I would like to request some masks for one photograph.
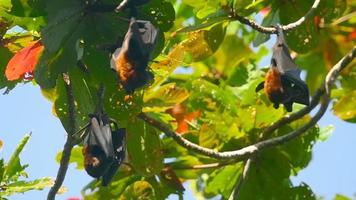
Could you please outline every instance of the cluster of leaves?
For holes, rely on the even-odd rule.
[[[54,182],[48,177],[38,179],[31,181],[24,180],[24,178],[29,178],[25,170],[29,165],[21,165],[19,156],[27,142],[29,141],[30,135],[25,135],[23,139],[22,139],[7,163],[5,163],[3,159],[0,159],[0,199],[2,200],[11,195],[21,193],[32,190],[42,190],[47,187],[50,187]],[[0,143],[0,150],[2,145]]]
[[[141,110],[176,129],[186,138],[202,146],[221,151],[234,150],[260,141],[262,130],[286,114],[282,107],[275,110],[264,94],[255,94],[255,87],[262,81],[265,69],[259,69],[259,63],[269,52],[263,44],[270,36],[253,31],[230,17],[231,7],[233,12],[246,17],[253,16],[265,10],[262,25],[287,24],[301,18],[311,7],[312,1],[244,0],[164,0],[153,0],[138,9],[139,19],[150,20],[161,32],[154,59],[150,67],[155,75],[154,82],[147,87],[135,92],[132,98],[125,98],[125,92],[118,84],[117,77],[110,69],[110,48],[120,43],[129,25],[123,18],[128,16],[128,12],[114,13],[113,11],[118,2],[113,0],[35,0],[6,0],[0,7],[0,87],[9,92],[17,83],[32,81],[40,86],[45,97],[53,102],[53,112],[61,121],[65,129],[69,132],[68,100],[63,73],[69,78],[75,102],[75,129],[78,130],[88,122],[88,114],[93,112],[97,101],[96,93],[100,84],[105,86],[104,108],[108,115],[127,129],[128,164],[122,167],[109,187],[101,187],[97,181],[90,182],[83,190],[84,199],[134,199],[138,196],[148,199],[163,199],[172,194],[183,195],[182,181],[191,180],[196,195],[208,198],[220,195],[224,199],[228,199],[242,172],[243,163],[231,163],[214,168],[198,169],[194,167],[219,161],[190,152],[136,117]],[[321,2],[314,17],[286,34],[289,47],[298,54],[297,63],[306,71],[306,79],[312,94],[322,81],[329,67],[335,64],[350,47],[355,36],[354,21],[340,18],[355,7],[355,3],[344,0],[326,0]],[[258,155],[251,167],[249,177],[240,194],[242,199],[316,199],[315,195],[306,184],[294,186],[289,178],[308,165],[313,145],[318,139],[323,139],[331,129],[314,127],[303,136],[285,145],[265,151]],[[339,86],[333,92],[335,100],[333,111],[343,120],[354,121],[356,117],[355,104],[344,104],[355,97],[355,69],[351,66],[342,76]],[[35,56],[41,55],[34,65],[35,69],[14,68],[20,78],[12,81],[5,77],[6,66],[15,52],[38,41],[43,49],[35,52]],[[283,135],[305,124],[310,117],[305,117],[281,128],[269,137]],[[79,169],[83,169],[81,147],[75,147],[70,162],[76,162]],[[260,48],[256,50],[251,47],[252,43]],[[301,107],[296,105],[295,111]],[[31,78],[25,78],[30,73]]]

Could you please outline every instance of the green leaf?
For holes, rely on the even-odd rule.
[[[2,159],[0,159],[0,185],[2,181],[4,176],[5,167],[4,160]]]
[[[31,136],[31,134],[26,134],[20,142],[15,150],[12,155],[5,168],[5,170],[4,174],[7,178],[8,180],[18,173],[22,172],[27,166],[23,166],[20,164],[20,160],[19,156],[25,146],[29,140]]]
[[[234,11],[240,15],[245,16],[247,16],[252,13],[258,11],[264,7],[265,7],[268,2],[269,4],[269,1],[261,0],[229,0],[233,5]]]
[[[233,114],[237,112],[236,97],[230,90],[207,81],[202,79],[196,79],[191,82],[190,91],[191,89],[191,95],[189,99],[191,106],[196,109],[204,110],[208,109],[224,111],[225,110]]]
[[[85,169],[84,168],[84,158],[82,152],[82,147],[77,146],[72,149],[69,163],[76,163],[76,169],[81,170]],[[62,151],[60,152],[58,152],[55,159],[59,163],[62,156]]]
[[[353,199],[349,198],[348,197],[341,194],[336,194],[334,198],[332,199],[335,200],[351,200]]]
[[[296,199],[311,200],[315,200],[320,198],[317,198],[311,189],[307,184],[303,183],[301,185],[291,188],[290,193],[290,199]]]
[[[138,12],[143,16],[139,16],[140,19],[146,19],[150,21],[157,27],[162,31],[167,31],[173,26],[175,19],[175,11],[173,6],[170,2],[163,0],[151,0],[149,3],[142,7],[142,12]]]
[[[180,33],[184,33],[201,30],[204,29],[209,29],[210,27],[219,23],[227,22],[229,19],[229,17],[224,15],[217,15],[219,16],[211,17],[207,18],[205,21],[199,24],[197,24],[185,27],[182,28],[177,30],[175,33],[179,34]]]
[[[342,16],[345,11],[347,7],[347,1],[345,0],[323,0],[325,1],[321,1],[319,7],[318,5],[317,11],[315,15],[321,17],[325,20],[325,23],[330,23],[339,18],[342,17]]]
[[[279,9],[272,9],[268,14],[263,20],[261,25],[266,26],[270,26],[277,25],[279,22],[280,21],[279,16]],[[258,31],[257,35],[253,41],[253,45],[254,47],[258,47],[261,43],[262,44],[270,39],[270,34],[267,34],[259,32]]]
[[[132,164],[135,170],[140,174],[146,176],[150,176],[158,173],[162,170],[163,166],[163,154],[162,147],[159,135],[157,131],[144,122],[135,118],[130,121],[127,127],[127,145],[128,153],[130,157]]]
[[[209,197],[211,196],[211,197],[219,194],[223,196],[224,199],[228,199],[237,182],[239,177],[242,173],[243,168],[243,164],[242,163],[238,163],[236,164],[230,165],[217,170],[212,173],[207,181],[207,185],[204,191],[205,195]]]
[[[312,52],[305,55],[298,56],[296,60],[297,65],[302,69],[306,70],[306,82],[308,86],[310,92],[312,95],[323,82],[326,75],[327,71],[325,67],[325,63],[323,59],[319,59],[323,57],[323,55],[319,52]]]
[[[156,106],[167,107],[175,105],[180,103],[187,99],[189,97],[189,93],[186,89],[182,88],[178,88],[175,83],[170,83],[163,85],[152,89],[147,91],[145,94],[143,101],[145,102],[145,106],[153,107]]]
[[[14,88],[17,83],[17,81],[8,81],[5,75],[5,73],[6,67],[8,62],[12,56],[12,53],[6,48],[0,46],[0,53],[1,57],[0,62],[0,89],[6,88],[4,93],[8,93],[10,90]]]
[[[40,60],[35,72],[35,77],[40,86],[44,88],[51,88],[55,87],[56,81],[59,74],[69,71],[68,69],[75,67],[77,62],[76,44],[80,37],[81,32],[85,27],[85,23],[83,23],[83,14],[84,4],[80,1],[68,1],[61,1],[61,3],[55,2],[48,4],[46,10],[49,14],[48,18],[49,21],[47,26],[42,31],[42,42],[45,46],[45,50]]]
[[[112,181],[109,185],[105,187],[101,186],[101,182],[96,180],[93,181],[83,188],[82,193],[83,196],[85,196],[85,200],[109,199],[117,199],[125,190],[130,185],[135,182],[140,180],[142,177],[138,175],[132,174],[132,172],[124,171],[121,167],[114,177]],[[91,191],[93,193],[87,193]]]
[[[25,182],[27,181],[19,181],[6,185],[6,189],[4,191],[0,190],[0,196],[8,196],[14,194],[23,193],[32,190],[42,190],[53,185],[53,181],[51,178],[47,177],[39,179],[37,179],[33,181]]]
[[[24,17],[36,17],[45,15],[44,9],[46,1],[44,0],[11,0],[12,4],[12,6],[10,14],[17,16]]]
[[[75,130],[78,130],[84,126],[89,122],[88,114],[93,113],[95,106],[94,102],[96,102],[96,91],[93,85],[90,84],[90,80],[88,76],[80,71],[79,68],[73,68],[69,73],[71,87],[72,89],[72,96],[75,102],[74,106],[75,122]],[[68,109],[69,102],[66,86],[67,83],[62,79],[64,78],[59,78],[57,82],[56,93],[57,98],[54,103],[54,108],[56,116],[60,119],[63,126],[69,134],[70,133],[69,124],[70,117],[69,116],[69,107]]]
[[[294,51],[301,53],[306,53],[316,48],[319,42],[319,38],[316,27],[314,24],[313,19],[308,18],[304,23],[294,29],[290,32],[286,33],[287,42],[290,48]],[[288,24],[297,20],[304,16],[307,11],[309,10],[312,5],[313,1],[290,1],[286,3],[281,2],[275,4],[276,10],[278,7],[281,12],[279,12],[280,16],[281,24]],[[295,9],[298,8],[298,10]]]
[[[333,132],[335,128],[334,125],[330,125],[326,126],[320,129],[319,134],[318,140],[319,139],[321,141],[325,141],[330,137]]]
[[[354,90],[355,91],[350,91],[346,93],[343,97],[336,101],[333,106],[333,110],[334,114],[340,118],[340,119],[351,122],[356,122],[356,104],[350,102],[354,102],[354,101],[356,97],[356,91]]]
[[[156,197],[154,189],[150,183],[146,181],[136,181],[128,187],[126,188],[125,192],[121,195],[119,199],[122,200],[134,200],[138,199],[145,200],[152,200],[156,199]]]

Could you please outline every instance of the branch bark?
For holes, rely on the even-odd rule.
[[[259,24],[253,20],[239,15],[234,12],[231,12],[232,18],[237,20],[241,22],[243,24],[247,25],[256,30],[262,33],[270,34],[277,33],[277,31],[275,27],[265,27]],[[315,0],[312,6],[308,12],[302,17],[296,21],[292,23],[285,25],[281,26],[284,31],[288,31],[293,29],[305,22],[304,21],[312,16],[315,10],[316,10],[320,3],[320,0]]]
[[[251,165],[254,160],[254,157],[250,157],[245,163],[243,171],[239,178],[239,179],[234,189],[229,198],[229,200],[237,200],[243,185],[247,178],[248,173],[250,169]]]
[[[309,108],[305,108],[289,117],[284,118],[276,123],[278,125],[272,125],[272,128],[266,128],[270,131],[278,129],[282,125],[294,121],[304,115],[305,112],[308,113],[316,106],[319,101],[320,97],[323,97],[318,112],[312,117],[310,121],[300,128],[285,135],[262,141],[235,151],[231,151],[219,152],[208,148],[202,147],[189,141],[173,131],[166,125],[158,121],[144,113],[140,113],[137,117],[148,123],[165,133],[168,137],[172,137],[177,143],[191,151],[210,157],[221,160],[230,159],[240,160],[248,158],[252,155],[263,149],[283,144],[301,135],[310,128],[314,126],[326,112],[330,99],[330,88],[341,71],[354,59],[356,52],[356,47],[352,47],[354,48],[333,67],[328,73],[324,82],[320,87],[316,95],[315,95]]]
[[[63,74],[63,79],[66,81],[65,86],[68,103],[69,123],[69,133],[67,133],[67,139],[63,149],[62,156],[60,162],[60,166],[57,173],[56,179],[54,183],[54,184],[49,191],[47,198],[47,200],[54,200],[56,195],[58,191],[62,185],[67,171],[71,154],[71,152],[75,143],[74,144],[74,139],[73,135],[75,132],[75,108],[73,92],[69,77],[65,74]]]

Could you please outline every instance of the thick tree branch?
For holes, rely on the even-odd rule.
[[[69,79],[68,75],[64,74],[62,78],[66,81],[65,86],[66,91],[68,104],[69,122],[69,133],[67,133],[67,139],[63,149],[62,156],[60,162],[60,166],[58,170],[56,179],[54,184],[51,188],[48,194],[47,199],[48,200],[54,200],[56,195],[58,191],[62,185],[67,171],[71,154],[72,149],[74,145],[74,139],[73,135],[75,132],[75,107],[73,93],[72,87]]]
[[[187,140],[180,135],[171,130],[168,126],[150,117],[146,113],[141,113],[137,116],[143,120],[165,133],[168,136],[173,138],[177,143],[186,148],[197,153],[210,157],[222,160],[226,159],[230,159],[241,160],[249,157],[259,151],[266,148],[275,146],[283,144],[301,135],[310,128],[314,126],[320,119],[323,115],[327,109],[330,100],[329,96],[330,92],[327,92],[326,95],[324,93],[320,107],[317,113],[312,117],[310,121],[300,128],[285,135],[263,141],[257,143],[234,151],[218,152],[214,150],[200,146]],[[305,110],[301,110],[300,113],[306,112],[306,111],[310,112],[312,110],[320,96],[322,96],[325,90],[329,91],[330,86],[333,84],[340,71],[344,68],[352,61],[355,56],[356,52],[356,48],[355,47],[333,67],[328,74],[325,81],[319,89],[320,93],[318,92],[316,96],[314,96],[312,103],[309,107],[312,108],[305,108]],[[280,126],[272,125],[274,130],[282,125],[295,120],[303,114],[297,114],[293,115],[290,115],[294,118],[284,118],[282,122],[279,123]]]
[[[246,25],[247,25],[256,30],[263,33],[270,34],[276,33],[277,31],[275,27],[265,27],[259,24],[253,20],[239,15],[233,12],[231,14],[233,19],[235,19]],[[308,12],[302,17],[298,20],[294,22],[287,25],[283,25],[282,28],[284,31],[288,31],[297,27],[298,26],[299,26],[307,19],[312,16],[314,12],[317,8],[320,2],[320,0],[315,0],[312,6]]]

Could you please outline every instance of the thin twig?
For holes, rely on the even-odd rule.
[[[229,200],[234,200],[238,199],[238,196],[241,190],[243,185],[247,178],[247,176],[251,166],[251,164],[254,160],[254,158],[253,156],[249,158],[245,163],[242,174],[241,174],[237,183],[229,198]]]
[[[260,25],[255,21],[239,15],[237,14],[233,11],[231,11],[232,18],[237,20],[244,24],[249,26],[254,29],[262,33],[271,34],[276,33],[277,31],[275,27],[267,27]],[[315,0],[312,6],[308,12],[302,17],[296,21],[292,23],[285,25],[281,26],[284,31],[288,31],[297,27],[298,26],[300,26],[304,21],[312,16],[314,12],[317,8],[320,2],[320,0]]]
[[[58,170],[56,179],[48,194],[47,199],[48,200],[54,200],[56,195],[58,191],[62,185],[67,171],[71,154],[72,149],[74,145],[74,139],[73,135],[75,132],[75,107],[74,100],[73,91],[68,75],[63,74],[63,77],[66,83],[65,82],[66,95],[67,93],[68,106],[69,120],[67,138],[62,154],[62,156],[60,162],[60,166]]]
[[[272,147],[283,144],[301,135],[310,128],[314,126],[320,119],[326,111],[330,100],[329,96],[329,92],[325,95],[324,95],[322,100],[321,105],[318,111],[310,120],[310,121],[300,128],[285,135],[270,139],[262,141],[235,151],[218,152],[212,149],[202,147],[184,138],[179,134],[173,131],[166,125],[160,122],[144,113],[140,113],[137,117],[145,121],[158,129],[163,132],[168,136],[173,138],[177,143],[186,148],[197,153],[210,157],[222,160],[227,159],[231,159],[240,160],[245,159],[256,153],[258,151],[267,148]],[[328,74],[325,81],[319,89],[321,92],[320,96],[322,95],[322,91],[329,90],[330,86],[332,85],[342,69],[343,69],[352,61],[356,54],[356,49],[355,47],[333,67]],[[289,118],[285,118],[279,125],[282,125],[293,120]],[[312,100],[310,107],[315,106]],[[279,127],[273,125],[275,130]],[[300,115],[293,115],[298,117]]]
[[[165,164],[171,167],[175,170],[196,170],[205,169],[218,168],[223,167],[234,163],[236,162],[215,162],[217,163],[212,163],[204,164],[189,166],[172,166],[171,163],[170,163]]]

